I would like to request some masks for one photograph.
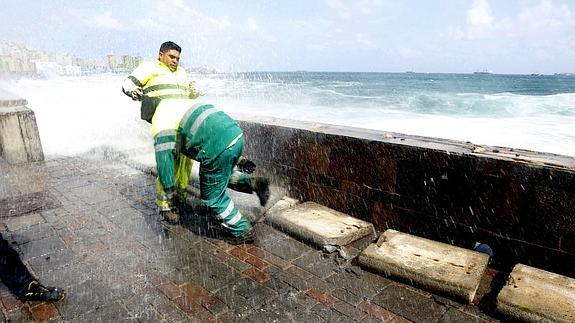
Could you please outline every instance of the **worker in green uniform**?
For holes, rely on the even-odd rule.
[[[261,205],[265,205],[269,197],[269,181],[262,177],[253,177],[249,174],[255,170],[255,163],[241,156],[244,146],[244,135],[236,121],[223,112],[218,110],[212,105],[188,99],[167,99],[160,102],[155,113],[152,127],[158,176],[170,203],[175,192],[175,182],[174,177],[176,164],[182,155],[200,162],[199,175],[200,179],[201,201],[211,214],[215,216],[230,235],[228,242],[235,244],[253,242],[255,237],[251,224],[238,210],[226,191],[227,186],[241,192],[257,194]],[[176,223],[180,218],[173,218]]]
[[[194,83],[190,82],[184,68],[179,66],[181,47],[172,41],[168,41],[161,44],[157,61],[143,62],[125,79],[122,88],[123,92],[134,100],[141,101],[141,119],[151,122],[158,103],[163,99],[170,98],[190,98],[194,99],[201,95],[194,87]],[[185,203],[187,195],[186,188],[189,182],[193,161],[183,156],[177,159],[176,176],[177,199],[180,204]],[[160,212],[170,210],[167,200],[168,200],[160,181],[156,179],[156,204]]]

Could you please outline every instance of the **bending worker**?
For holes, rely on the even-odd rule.
[[[144,62],[135,69],[125,80],[122,87],[123,92],[134,100],[141,101],[141,118],[149,122],[153,122],[152,118],[160,100],[170,98],[188,98],[195,99],[201,94],[195,90],[193,83],[189,81],[185,69],[179,66],[181,47],[173,42],[168,41],[161,44],[159,52],[158,60],[153,62]],[[179,203],[185,203],[187,195],[186,188],[189,182],[193,161],[183,155],[178,161],[176,176],[177,184],[177,195]],[[167,198],[160,181],[156,179],[156,203],[160,212],[171,210],[168,205]]]
[[[244,146],[243,133],[236,121],[210,104],[201,103],[188,99],[170,99],[160,101],[153,119],[152,132],[154,142],[157,168],[159,179],[168,197],[168,203],[172,203],[175,190],[174,172],[178,159],[184,156],[200,162],[199,175],[200,179],[201,201],[212,215],[216,217],[229,234],[228,242],[234,244],[247,243],[255,241],[255,236],[250,223],[237,209],[226,191],[227,187],[246,193],[256,193],[263,207],[269,198],[269,181],[265,178],[248,175],[255,170],[255,164],[241,156]],[[171,214],[175,223],[180,219]]]

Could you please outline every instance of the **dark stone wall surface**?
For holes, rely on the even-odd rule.
[[[391,228],[431,239],[469,248],[477,241],[489,244],[495,251],[493,267],[509,271],[516,262],[575,277],[575,158],[537,152],[498,147],[478,146],[470,143],[330,125],[242,116],[238,118],[246,136],[245,155],[253,159],[263,173],[287,188],[290,196],[305,201],[313,201],[372,223],[381,231]]]

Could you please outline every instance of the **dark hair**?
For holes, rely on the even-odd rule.
[[[175,43],[171,41],[167,41],[163,43],[162,43],[159,50],[159,53],[164,53],[170,50],[175,50],[181,53],[181,47]]]

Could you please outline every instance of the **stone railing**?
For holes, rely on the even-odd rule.
[[[571,157],[505,148],[480,146],[457,141],[420,137],[370,130],[267,118],[237,116],[246,136],[245,155],[254,159],[261,169],[287,188],[290,196],[305,201],[313,201],[372,223],[379,230],[393,229],[471,249],[476,241],[489,244],[495,251],[494,266],[509,271],[517,262],[564,274],[575,276],[575,158]]]
[[[30,162],[42,161],[44,157],[35,117],[34,112],[30,109],[26,107],[27,101],[12,94],[4,90],[0,89],[0,156],[9,163],[14,164]]]

